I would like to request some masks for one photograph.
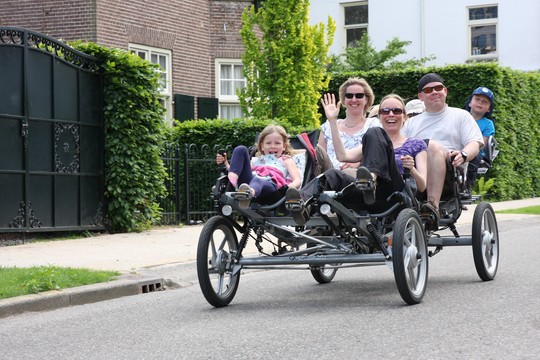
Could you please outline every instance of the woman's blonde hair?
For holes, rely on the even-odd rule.
[[[372,89],[366,80],[362,78],[353,77],[348,79],[340,86],[339,91],[339,99],[343,105],[345,101],[345,94],[348,87],[352,85],[361,85],[364,89],[365,97],[367,98],[366,103],[365,109],[366,111],[371,108],[374,102],[374,94]]]
[[[265,137],[273,133],[278,133],[282,137],[284,145],[284,149],[283,154],[288,155],[292,155],[297,152],[291,147],[289,140],[289,136],[284,128],[280,125],[270,124],[263,129],[259,135],[257,143],[257,156],[263,155],[262,151],[262,147]]]

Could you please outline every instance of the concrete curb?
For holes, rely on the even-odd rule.
[[[74,288],[63,289],[58,291],[49,291],[41,293],[0,300],[0,319],[14,315],[29,312],[35,312],[52,310],[66,307],[86,304],[118,298],[123,297],[164,290],[164,282],[162,278],[158,277],[145,276],[130,274],[120,275],[118,279],[110,282],[83,286]]]

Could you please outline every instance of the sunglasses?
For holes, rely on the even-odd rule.
[[[365,97],[365,93],[345,93],[345,98],[350,99],[352,99],[354,97],[357,99],[361,99]]]
[[[391,111],[394,115],[400,115],[404,113],[404,110],[401,108],[381,108],[379,111],[380,114],[385,115],[389,115]]]
[[[432,93],[434,89],[435,90],[438,92],[442,91],[444,89],[444,85],[439,85],[431,87],[426,87],[421,90],[422,92],[427,94],[430,93]]]

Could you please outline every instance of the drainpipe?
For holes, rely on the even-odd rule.
[[[425,57],[425,41],[426,43],[425,36],[425,0],[420,0],[420,15],[421,19],[420,24],[421,22],[421,57]]]

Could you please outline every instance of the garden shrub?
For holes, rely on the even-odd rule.
[[[159,83],[160,77],[154,64],[124,50],[107,48],[91,43],[78,43],[73,45],[78,50],[97,57],[104,75],[104,115],[105,149],[105,195],[108,203],[107,215],[110,231],[119,232],[140,231],[146,229],[159,220],[161,213],[157,200],[165,191],[164,182],[167,175],[159,154],[165,139],[164,109],[159,101]]]

